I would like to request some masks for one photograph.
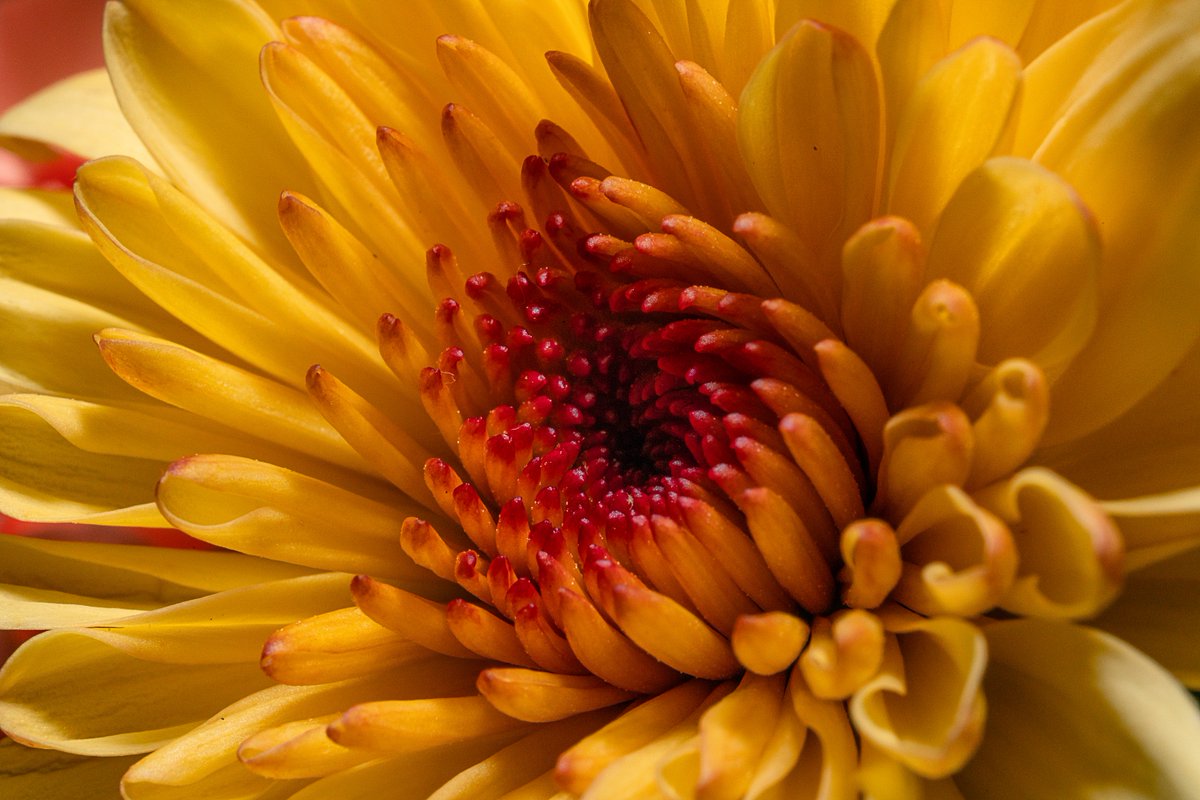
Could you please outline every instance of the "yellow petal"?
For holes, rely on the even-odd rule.
[[[438,747],[433,749],[387,757],[324,777],[289,795],[289,800],[326,800],[331,797],[343,800],[370,800],[395,794],[398,786],[418,797],[426,797],[457,775],[490,757],[501,747],[516,738],[516,734],[511,732],[501,736]]]
[[[849,609],[836,612],[829,618],[821,617],[814,619],[811,637],[797,664],[808,687],[816,697],[829,700],[844,700],[859,689],[878,672],[883,661],[885,641],[883,626],[876,615],[861,609]]]
[[[430,653],[426,649],[377,624],[355,607],[331,611],[295,621],[269,635],[261,649],[260,668],[277,682],[293,685],[330,683],[357,676],[386,671],[426,657]]]
[[[1098,631],[1060,623],[1025,620],[996,623],[985,630],[991,655],[985,686],[989,700],[988,734],[975,757],[954,780],[968,797],[985,799],[1021,797],[1036,800],[1066,797],[1101,790],[1131,797],[1188,797],[1200,783],[1200,763],[1192,756],[1200,745],[1200,713],[1193,699],[1158,665],[1121,641]]]
[[[899,119],[916,84],[948,52],[951,6],[944,0],[896,0],[875,44],[875,52],[881,68],[887,123],[888,153],[895,138]]]
[[[312,345],[307,356],[340,366],[342,371],[376,391],[390,395],[396,390],[378,365],[370,335],[357,332],[330,307],[329,298],[314,290],[293,257],[283,261],[268,261],[221,225],[207,209],[189,199],[179,190],[128,158],[106,158],[81,167],[75,191],[88,231],[104,253],[125,270],[156,265],[182,278],[193,280],[222,295],[229,302],[240,304],[269,318],[293,344],[297,336]]]
[[[315,778],[338,772],[375,759],[377,755],[369,751],[354,750],[340,746],[328,738],[325,727],[339,715],[330,714],[320,717],[290,722],[260,731],[242,742],[237,751],[238,760],[257,775],[273,779]]]
[[[6,277],[0,277],[0,322],[5,332],[4,363],[0,370],[0,381],[24,390],[83,397],[135,400],[137,396],[105,372],[103,363],[87,345],[87,340],[98,330],[112,325],[137,328],[134,322],[79,300]],[[48,346],[61,355],[52,360],[39,356]]]
[[[303,456],[296,452],[235,431],[207,420],[199,415],[156,404],[103,404],[46,395],[15,394],[0,396],[0,408],[10,407],[36,414],[59,435],[81,450],[93,453],[170,462],[199,451],[227,453],[281,464],[348,485],[356,482],[344,472],[325,461]]]
[[[383,700],[364,703],[350,709],[328,727],[330,738],[344,746],[400,753],[427,750],[443,745],[460,743],[526,727],[523,723],[498,711],[484,698],[476,695],[407,700]]]
[[[1100,277],[1100,313],[1104,321],[1052,394],[1052,420],[1045,437],[1048,444],[1087,434],[1131,407],[1171,373],[1200,336],[1200,318],[1194,313],[1200,294],[1200,281],[1193,267],[1200,255],[1192,224],[1200,205],[1200,150],[1190,146],[1200,134],[1200,118],[1193,112],[1200,100],[1200,40],[1195,36],[1200,10],[1194,3],[1138,4],[1138,13],[1112,44],[1091,56],[1103,69],[1065,111],[1034,157],[1071,183],[1103,228],[1104,260]]]
[[[1200,490],[1192,486],[1178,491],[1101,503],[1100,507],[1119,526],[1128,556],[1126,568],[1133,571],[1191,549],[1200,541],[1200,527],[1197,516],[1200,512]]]
[[[884,623],[899,632],[889,638],[881,673],[850,699],[850,713],[860,734],[922,776],[941,777],[954,773],[970,758],[983,734],[984,701],[980,686],[987,660],[987,644],[976,626],[955,618],[943,617],[931,619],[916,618],[896,624]]]
[[[184,736],[148,755],[128,772],[121,786],[125,795],[133,800],[185,800],[198,794],[226,800],[251,796],[270,788],[271,782],[247,770],[237,757],[238,746],[250,736],[271,727],[340,712],[351,705],[371,699],[404,697],[404,690],[394,673],[311,687],[295,687],[276,684],[239,700]],[[444,672],[445,664],[426,664],[424,671],[405,675],[418,692],[439,685],[424,675]],[[470,676],[465,676],[462,683],[469,686]]]
[[[596,48],[653,166],[654,184],[702,216],[722,222],[725,215],[709,213],[710,201],[703,190],[711,188],[711,176],[701,170],[705,157],[687,126],[690,116],[674,64],[684,53],[674,54],[653,25],[632,0],[602,0],[589,5],[589,16]]]
[[[1200,463],[1200,426],[1197,422],[1197,406],[1194,401],[1200,392],[1200,343],[1196,343],[1170,376],[1136,405],[1112,422],[1084,437],[1039,450],[1033,460],[1058,472],[1096,497],[1110,499],[1159,494],[1190,488],[1197,483],[1193,465]],[[1120,458],[1112,458],[1112,453],[1120,453]]]
[[[998,365],[963,399],[963,406],[973,418],[972,428],[976,446],[967,485],[971,487],[983,486],[1008,474],[1025,462],[1036,447],[1049,418],[1049,402],[1047,381],[1041,370],[1034,363],[1021,359],[1009,359]]]
[[[497,709],[514,718],[532,722],[550,722],[600,708],[604,708],[634,697],[633,693],[614,687],[591,675],[566,675],[514,667],[488,669],[481,672],[477,682],[478,691]]]
[[[61,521],[81,521],[99,514],[138,509],[152,500],[152,488],[165,464],[158,460],[83,452],[76,448],[36,414],[16,405],[3,405],[0,409],[4,432],[0,442],[0,505],[7,514],[28,520]],[[131,514],[140,521],[126,524],[161,525],[153,512]]]
[[[558,758],[555,774],[560,785],[577,794],[583,793],[595,777],[610,764],[648,744],[692,715],[714,691],[711,683],[693,680],[651,697],[563,752]]]
[[[667,596],[645,588],[627,584],[613,587],[614,621],[629,638],[645,651],[669,666],[684,673],[706,678],[723,678],[735,673],[738,666],[727,640],[682,606]]]
[[[1121,534],[1103,508],[1088,496],[1053,473],[1041,468],[1030,468],[1018,473],[1009,480],[977,493],[975,500],[1006,523],[1011,531],[1018,555],[1017,578],[999,605],[1007,610],[1025,615],[1064,618],[1082,618],[1095,614],[1116,596],[1122,580],[1125,548]]]
[[[105,24],[106,54],[115,92],[127,119],[167,175],[233,231],[286,261],[288,252],[270,206],[262,202],[264,186],[269,193],[284,188],[310,193],[312,188],[307,167],[285,136],[258,81],[258,55],[264,43],[282,37],[277,28],[261,9],[241,0],[221,0],[219,6],[178,2],[167,7],[142,1],[107,6]],[[178,92],[180,84],[191,87],[185,95]],[[245,130],[255,130],[255,137],[245,137]],[[195,25],[198,15],[208,23]]]
[[[892,151],[886,207],[888,212],[907,218],[927,237],[932,233],[937,218],[963,178],[1001,148],[1017,111],[1021,82],[1021,63],[1011,49],[992,39],[978,39],[940,61],[917,83],[903,110],[899,109],[898,128]]]
[[[895,382],[898,359],[913,307],[921,288],[925,252],[920,234],[912,224],[902,219],[885,217],[871,221],[859,229],[845,244],[842,255],[843,289],[841,305],[841,319],[847,343],[872,369],[881,384],[885,387]]]
[[[87,158],[113,154],[128,155],[151,165],[154,160],[130,127],[117,103],[107,71],[103,69],[92,69],[72,76],[56,83],[7,110],[0,119],[0,143],[20,154],[39,160],[50,154],[47,145]]]
[[[755,776],[755,770],[774,730],[776,721],[781,713],[790,713],[790,709],[782,704],[786,680],[782,675],[767,677],[746,673],[737,688],[705,711],[700,720],[699,773],[697,779],[697,793],[708,800],[735,799],[743,796]],[[752,717],[755,723],[747,726],[746,721]]]
[[[123,755],[150,751],[185,733],[234,700],[270,684],[252,661],[230,664],[164,664],[141,660],[89,637],[68,631],[52,631],[33,638],[9,659],[0,675],[0,726],[15,739],[86,755]]]
[[[896,532],[905,564],[892,598],[909,608],[927,615],[947,614],[962,617],[972,617],[993,608],[1010,589],[1016,575],[1019,554],[1012,535],[1000,519],[977,505],[963,491],[951,486],[940,486],[926,494],[905,518]]]
[[[193,664],[216,664],[257,661],[264,639],[281,626],[345,603],[345,576],[329,573],[270,582],[228,590],[104,623],[77,633],[97,640],[140,659],[168,663]]]
[[[835,0],[790,0],[790,2],[780,3],[776,18],[776,30],[784,33],[800,20],[807,18],[839,28],[852,36],[867,47],[873,46],[895,0],[868,0],[864,2],[846,3]]]
[[[791,791],[782,793],[784,797],[791,796],[800,788],[812,792],[817,800],[850,800],[856,796],[856,781],[854,776],[858,756],[855,734],[843,703],[823,700],[814,696],[804,680],[798,666],[792,671],[788,686],[788,691],[795,715],[819,741],[819,747],[805,735],[798,768],[792,772],[792,776],[803,775],[799,787],[786,780],[783,787]]]
[[[0,579],[8,583],[21,583],[56,589],[71,589],[96,598],[140,595],[156,605],[164,605],[250,584],[307,575],[309,570],[236,553],[79,542],[64,542],[3,535],[0,539],[0,551],[6,555],[0,561]]]
[[[1099,245],[1095,226],[1072,189],[1060,178],[1029,162],[1006,158],[989,161],[966,178],[950,200],[933,237],[926,269],[927,277],[949,278],[970,292],[980,311],[979,361],[990,366],[1015,355],[1032,359],[1055,381],[1085,343],[1096,322]]]
[[[276,382],[171,342],[109,327],[95,337],[101,353],[111,369],[134,387],[165,402],[215,420],[243,433],[262,437],[329,461],[354,468],[363,466],[361,460],[320,416],[303,394]]]
[[[396,534],[404,518],[415,509],[400,503],[386,506],[311,477],[260,462],[228,456],[189,457],[172,464],[158,485],[158,502],[163,514],[172,524],[200,539],[246,552],[323,569],[360,571],[387,577],[421,579],[426,575],[404,554]],[[327,534],[332,528],[341,532],[335,539]]]
[[[413,271],[397,269],[372,251],[328,213],[307,197],[292,192],[283,192],[279,201],[279,218],[285,234],[307,268],[328,292],[353,314],[360,328],[372,334],[381,315],[386,312],[399,314],[424,333],[429,331],[428,310],[432,304],[427,284]]]
[[[1148,655],[1191,689],[1200,689],[1200,647],[1192,633],[1196,628],[1200,610],[1196,607],[1200,599],[1200,551],[1193,550],[1187,553],[1140,570],[1130,575],[1118,601],[1092,622],[1096,627],[1115,635]]]
[[[983,35],[993,36],[1010,45],[1015,45],[1019,40],[1034,8],[1039,4],[1033,0],[1015,0],[1001,7],[986,0],[954,0],[951,13],[950,46],[955,47],[972,38]]]
[[[869,218],[876,204],[881,140],[880,99],[870,55],[851,36],[822,24],[806,21],[796,26],[762,61],[742,94],[738,123],[739,144],[753,183],[771,215],[793,226],[824,264],[836,256],[849,234]]]
[[[565,743],[570,742],[593,731],[613,716],[613,712],[595,712],[579,715],[563,721],[539,726],[536,731],[461,772],[429,796],[429,800],[481,800],[499,798],[510,789],[515,789],[543,774],[547,774]],[[542,795],[548,797],[556,788],[551,780],[548,791]]]
[[[351,589],[356,604],[361,611],[376,622],[433,651],[460,658],[471,658],[475,656],[455,638],[446,621],[445,605],[360,574],[351,581]]]
[[[0,187],[0,215],[6,228],[16,222],[33,222],[68,230],[77,228],[77,222],[72,209],[73,204],[70,193],[64,190],[11,187]]]
[[[7,738],[0,740],[0,774],[7,800],[40,800],[49,796],[82,800],[106,800],[112,797],[112,788],[119,783],[122,774],[137,759],[132,757],[100,758],[79,757],[52,750],[37,749],[25,747]]]
[[[34,225],[19,219],[0,220],[0,271],[22,282],[74,299],[159,332],[188,331],[186,327],[153,305],[146,297],[120,278],[115,270],[96,250],[79,230],[48,222]],[[72,225],[78,224],[73,199],[69,193],[59,193],[65,205],[53,204],[68,214]],[[0,191],[0,204],[7,193],[23,192],[32,200],[52,196],[56,193],[9,189]],[[22,210],[10,207],[0,207],[4,217],[19,217]]]

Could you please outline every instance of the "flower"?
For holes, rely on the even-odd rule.
[[[73,197],[13,192],[0,241],[4,277],[3,511],[29,519],[172,526],[226,550],[210,552],[0,538],[8,626],[40,630],[0,672],[5,787],[21,796],[62,795],[106,782],[129,798],[372,797],[976,797],[1197,796],[1200,713],[1177,679],[1200,686],[1196,656],[1198,295],[1195,215],[1200,205],[1200,3],[1190,0],[1063,3],[634,2],[384,4],[126,0],[108,6],[104,36],[116,112],[103,75],[80,75],[0,121],[0,132],[99,157],[80,168]]]

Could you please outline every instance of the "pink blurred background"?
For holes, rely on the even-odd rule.
[[[51,83],[80,71],[99,66],[103,63],[100,33],[104,0],[0,0],[0,112]],[[47,187],[69,185],[73,165],[60,163],[32,164],[0,149],[0,186],[34,185]]]

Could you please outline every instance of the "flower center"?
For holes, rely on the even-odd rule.
[[[457,582],[481,603],[456,599],[446,608],[447,626],[468,650],[484,657],[567,675],[595,675],[611,686],[635,692],[655,691],[688,675],[723,679],[744,669],[732,650],[738,621],[775,613],[801,621],[834,608],[840,527],[863,514],[864,499],[872,490],[867,452],[849,415],[822,375],[814,350],[805,362],[795,343],[833,337],[819,320],[791,303],[687,283],[657,271],[637,247],[608,234],[568,237],[563,220],[552,214],[543,233],[510,224],[523,218],[519,207],[505,202],[490,217],[494,226],[506,229],[523,266],[504,281],[489,272],[462,277],[447,247],[432,248],[428,262],[433,286],[463,286],[457,298],[442,301],[436,316],[442,347],[437,364],[422,371],[422,399],[467,474],[438,458],[426,463],[426,483],[445,514],[465,532],[469,543],[416,518],[405,522],[402,544],[414,560]]]

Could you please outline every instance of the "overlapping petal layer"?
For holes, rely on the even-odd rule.
[[[110,5],[105,35],[113,87],[127,124],[84,134],[114,113],[99,77],[79,77],[0,120],[0,133],[97,156],[79,171],[73,201],[29,191],[1,194],[0,261],[3,318],[0,495],[6,511],[34,519],[170,525],[234,553],[147,552],[114,546],[1,541],[7,626],[42,630],[0,672],[0,727],[16,741],[110,761],[34,756],[5,743],[0,785],[26,797],[34,768],[49,791],[120,773],[126,798],[511,797],[1067,797],[1095,791],[1185,798],[1199,781],[1186,754],[1200,744],[1196,707],[1162,668],[1097,627],[1128,638],[1189,684],[1198,680],[1191,626],[1196,543],[1195,281],[1200,3],[1189,0],[994,5],[970,0],[457,2],[399,7],[335,0]],[[62,111],[65,101],[88,104],[76,127]]]

